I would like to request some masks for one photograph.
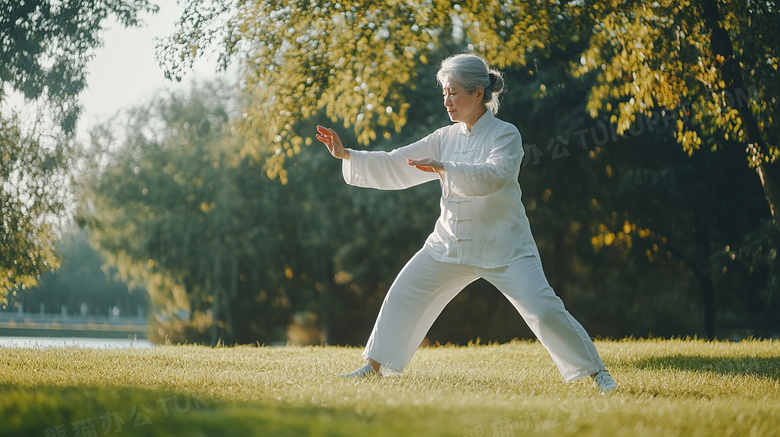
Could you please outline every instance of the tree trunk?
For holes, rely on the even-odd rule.
[[[776,173],[776,164],[765,162],[764,158],[770,156],[770,147],[762,136],[755,116],[749,106],[737,104],[735,108],[739,113],[748,143],[748,158],[757,163],[755,168],[761,182],[768,205],[776,226],[780,229],[780,217],[778,217],[778,208],[780,208],[780,187]],[[721,55],[724,59],[720,69],[728,92],[733,96],[746,92],[747,88],[742,77],[740,64],[734,54],[733,45],[729,34],[721,25],[721,17],[717,0],[702,0],[701,4],[704,21],[711,33],[711,47],[713,55]]]
[[[217,345],[219,341],[220,337],[219,326],[219,318],[218,313],[221,302],[220,301],[221,293],[217,292],[213,294],[212,311],[212,323],[210,329],[210,345],[213,347]]]
[[[332,260],[328,257],[323,257],[321,262],[322,274],[321,276],[322,280],[323,288],[320,294],[320,305],[321,323],[323,335],[323,345],[328,345],[331,341],[331,326],[332,300],[334,276],[334,269]]]
[[[710,339],[715,338],[716,330],[716,325],[715,321],[716,311],[714,292],[711,270],[711,225],[708,219],[709,215],[707,211],[701,211],[695,215],[697,216],[694,233],[694,253],[692,262],[692,266],[699,288],[703,319],[704,331],[705,336]]]
[[[715,338],[716,333],[715,312],[714,289],[710,272],[708,268],[702,268],[695,272],[695,276],[697,281],[700,293],[700,297],[702,308],[704,331],[706,338],[711,339]]]
[[[775,223],[780,230],[780,217],[778,217],[778,208],[780,208],[780,184],[778,184],[777,171],[778,163],[772,163],[764,162],[763,158],[756,167],[756,171],[760,179],[769,208]]]
[[[221,236],[217,235],[216,242],[216,250],[212,257],[214,264],[211,279],[207,282],[210,286],[207,292],[212,293],[213,297],[212,310],[211,342],[211,346],[216,346],[222,337],[223,331],[221,326],[223,319],[224,313],[223,309],[225,305],[223,301],[223,287],[221,282],[222,260],[222,243]]]
[[[239,273],[238,251],[234,243],[231,246],[231,267],[229,280],[228,301],[226,307],[226,326],[227,334],[234,343],[237,340],[236,323],[233,316],[234,314],[234,305],[238,297],[238,284],[240,272]]]
[[[711,256],[710,251],[711,244],[710,224],[707,219],[709,215],[707,211],[698,211],[695,216],[693,231],[693,249],[690,253],[680,249],[672,243],[667,244],[667,248],[674,256],[682,261],[692,272],[699,288],[699,299],[703,321],[703,330],[705,338],[714,338],[716,333],[716,324],[715,320],[716,312],[714,288],[710,265]]]
[[[572,261],[574,256],[571,250],[571,245],[566,242],[564,238],[565,232],[559,230],[556,235],[553,252],[553,270],[558,272],[550,282],[557,295],[566,303],[567,297],[566,281],[563,279],[563,275],[571,277],[572,273]]]

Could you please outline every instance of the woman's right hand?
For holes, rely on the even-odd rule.
[[[349,150],[343,147],[343,145],[337,133],[333,129],[318,125],[317,128],[318,133],[315,137],[324,144],[335,158],[348,160],[350,156]]]

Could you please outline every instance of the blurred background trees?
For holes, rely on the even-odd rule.
[[[78,218],[96,249],[129,285],[146,288],[151,303],[151,338],[161,341],[358,344],[365,341],[391,280],[423,242],[438,214],[439,187],[433,183],[400,192],[382,192],[345,186],[338,162],[312,140],[316,124],[335,125],[347,145],[387,150],[411,142],[448,123],[434,77],[439,61],[453,53],[475,50],[505,72],[508,86],[499,116],[519,127],[526,153],[520,177],[524,200],[551,284],[593,336],[776,335],[780,304],[776,189],[778,180],[776,115],[779,11],[768,3],[676,2],[427,2],[419,4],[350,1],[335,3],[261,0],[235,3],[188,1],[177,32],[161,48],[161,62],[172,77],[180,77],[197,57],[211,50],[220,53],[220,62],[237,64],[243,73],[239,85],[204,84],[187,94],[167,94],[93,131],[88,169],[77,178]],[[432,342],[504,341],[532,335],[508,302],[489,284],[478,280],[448,306],[427,337]]]
[[[104,268],[105,260],[90,246],[85,230],[69,229],[58,242],[56,249],[62,261],[61,267],[54,271],[47,272],[39,278],[38,284],[19,295],[18,304],[24,312],[50,314],[105,317],[109,316],[145,318],[148,306],[147,292],[142,288],[131,289],[125,282],[116,280],[116,268]]]

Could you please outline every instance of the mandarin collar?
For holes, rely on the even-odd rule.
[[[472,126],[471,132],[469,131],[465,122],[460,122],[461,126],[460,133],[469,136],[479,133],[491,120],[495,118],[492,112],[488,109]]]

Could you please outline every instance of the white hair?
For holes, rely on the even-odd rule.
[[[448,78],[457,81],[470,95],[480,87],[484,89],[483,102],[494,115],[498,113],[499,105],[498,95],[505,90],[503,75],[500,71],[490,69],[483,57],[473,53],[465,53],[451,56],[442,61],[436,76],[437,80],[440,85]]]

